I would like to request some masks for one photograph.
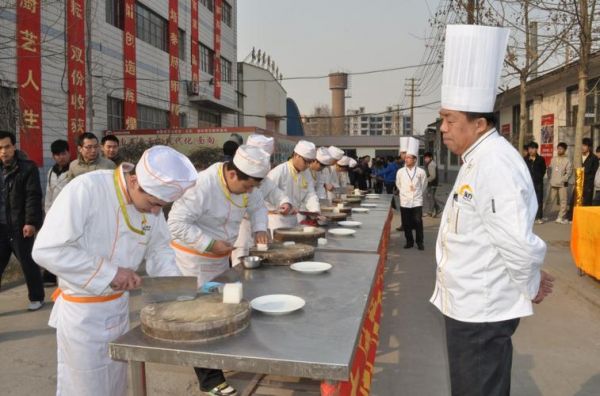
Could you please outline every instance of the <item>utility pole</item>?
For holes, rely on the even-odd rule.
[[[407,79],[405,90],[409,96],[410,94],[410,120],[411,122],[410,135],[414,135],[414,112],[415,98],[418,94],[416,86],[418,83],[417,79],[412,78]]]
[[[530,74],[531,78],[536,78],[538,75],[538,21],[531,21],[529,24],[529,32],[530,38],[529,43],[530,47],[527,52],[527,56],[531,59]]]
[[[470,24],[475,24],[475,14],[476,6],[475,1],[477,0],[468,0],[467,3],[466,7],[467,15],[467,23]]]

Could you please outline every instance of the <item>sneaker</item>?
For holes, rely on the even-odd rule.
[[[223,382],[223,383],[219,385],[208,391],[206,391],[202,392],[206,395],[213,396],[236,396],[237,394],[237,390],[229,385],[228,384],[227,382]]]
[[[418,246],[418,250],[422,251],[424,250],[424,246],[425,245],[421,244],[419,245]]]
[[[424,217],[432,217],[434,216],[430,213],[423,213],[422,216],[422,217],[426,218]]]
[[[42,301],[31,301],[28,306],[28,310],[31,311],[36,311],[42,308],[44,304],[44,302]]]
[[[563,224],[568,224],[570,223],[566,220],[562,219],[558,219],[557,218],[556,223]]]
[[[535,219],[535,224],[542,224],[545,222],[541,219],[537,219],[536,221]]]

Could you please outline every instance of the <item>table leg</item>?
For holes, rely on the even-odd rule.
[[[321,396],[341,396],[340,389],[340,385],[339,381],[322,380],[321,384],[320,391]]]
[[[145,362],[133,361],[129,361],[133,396],[147,396],[146,382],[145,367]]]

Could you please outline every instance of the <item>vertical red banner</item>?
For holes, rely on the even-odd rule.
[[[199,17],[198,4],[198,0],[191,0],[191,69],[192,83],[194,86],[193,92],[195,93],[199,92],[200,71],[199,54],[199,28],[198,23]]]
[[[77,136],[85,132],[86,126],[86,84],[85,79],[86,75],[85,54],[85,15],[84,0],[68,0],[66,11],[66,31],[67,53],[68,93],[68,110],[67,114],[68,120],[68,140],[72,157],[75,157],[77,152]]]
[[[136,15],[135,10],[136,4],[136,0],[124,0],[123,42],[124,88],[124,106],[123,110],[124,128],[128,130],[137,129],[137,77],[136,54]]]
[[[42,85],[40,31],[41,33],[41,7],[40,2],[16,1],[17,15],[16,28],[18,101],[20,114],[19,127],[19,134],[20,148],[39,166],[43,166],[42,109]]]
[[[169,85],[170,99],[169,124],[170,128],[179,127],[179,42],[178,19],[178,0],[169,0],[169,12],[168,35],[169,59],[169,71],[170,81]]]
[[[554,146],[554,114],[548,114],[542,116],[541,123],[541,137],[540,154],[544,159],[546,163],[546,166],[549,166],[553,156]]]
[[[215,0],[214,15],[214,96],[217,100],[221,98],[221,36],[222,14],[222,0]]]

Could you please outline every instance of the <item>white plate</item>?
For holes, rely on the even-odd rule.
[[[369,211],[369,209],[365,208],[352,208],[352,212],[357,213],[368,213]]]
[[[340,221],[337,223],[341,226],[346,227],[359,227],[363,224],[361,222],[357,221]]]
[[[369,203],[363,203],[362,202],[361,207],[370,208],[376,208],[377,206],[377,204]]]
[[[331,264],[323,262],[306,261],[304,262],[299,262],[295,263],[290,266],[291,269],[296,271],[308,274],[318,274],[329,270],[333,267]]]
[[[352,235],[356,233],[356,230],[345,228],[336,228],[328,230],[331,234],[336,235],[343,236],[347,236]]]
[[[266,295],[253,299],[250,303],[251,307],[256,310],[271,315],[282,315],[290,313],[300,309],[305,305],[305,300],[299,297],[293,295],[279,294],[273,294],[271,295]]]
[[[380,199],[380,196],[378,195],[367,194],[366,197],[366,199]]]

